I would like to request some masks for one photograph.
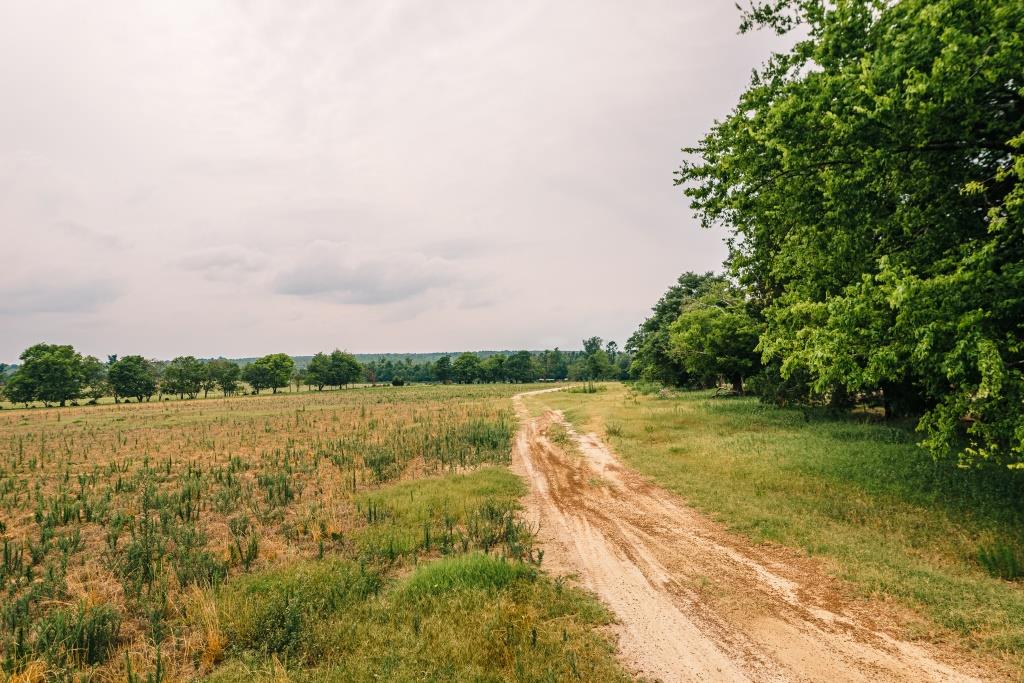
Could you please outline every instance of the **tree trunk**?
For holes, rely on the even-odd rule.
[[[732,386],[733,390],[738,394],[743,395],[743,379],[742,375],[735,375],[732,379]]]

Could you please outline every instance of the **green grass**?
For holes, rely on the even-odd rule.
[[[501,550],[509,557],[528,560],[534,559],[530,530],[517,518],[518,499],[526,492],[522,480],[504,468],[486,467],[468,473],[402,482],[358,496],[354,504],[367,524],[353,533],[358,557],[368,561],[393,561],[413,559],[433,553],[446,555],[473,550]]]
[[[531,565],[475,552],[428,563],[379,592],[366,570],[352,562],[326,561],[312,562],[227,582],[217,596],[217,608],[228,634],[227,659],[207,680],[211,683],[225,681],[453,681],[628,681],[615,661],[609,643],[593,629],[608,622],[609,616],[591,597],[548,578]]]
[[[860,593],[892,599],[916,612],[922,618],[907,627],[910,635],[939,639],[952,637],[1016,666],[1024,666],[1024,584],[1003,580],[1020,574],[1024,550],[1024,471],[957,469],[952,462],[937,462],[915,445],[915,433],[901,427],[855,418],[841,418],[764,406],[751,398],[713,399],[707,392],[643,394],[612,384],[606,393],[587,395],[556,393],[528,398],[534,411],[541,405],[564,409],[570,421],[603,434],[625,461],[731,528],[759,542],[769,541],[802,549],[827,560],[827,566]]]

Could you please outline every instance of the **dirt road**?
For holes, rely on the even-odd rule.
[[[780,548],[753,546],[693,511],[678,498],[625,467],[595,434],[578,435],[557,411],[531,418],[519,395],[514,400],[521,425],[514,447],[513,466],[530,484],[526,513],[539,528],[545,567],[557,573],[574,574],[581,585],[597,594],[617,617],[620,654],[626,666],[642,677],[666,682],[689,681],[969,681],[985,680],[962,669],[964,665],[940,661],[927,648],[888,636],[878,624],[886,621],[841,596],[835,585],[812,561]],[[575,447],[562,448],[547,436],[556,422],[566,428]]]

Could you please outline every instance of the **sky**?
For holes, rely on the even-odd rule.
[[[738,35],[739,13],[731,0],[396,1],[26,0],[0,3],[0,361],[11,362],[33,342],[67,343],[98,357],[136,353],[155,358],[305,354],[337,348],[366,353],[493,349],[580,348],[580,339],[594,335],[624,343],[664,290],[684,271],[718,269],[725,255],[721,232],[702,231],[672,178],[682,153],[732,108],[754,69],[782,44],[773,34]]]

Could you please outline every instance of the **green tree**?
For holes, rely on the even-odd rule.
[[[157,380],[155,368],[151,362],[139,355],[129,355],[116,360],[109,364],[107,373],[109,382],[116,402],[121,398],[134,397],[139,402],[149,398],[157,391]]]
[[[336,349],[330,354],[329,361],[329,366],[330,370],[329,377],[329,384],[341,387],[360,381],[363,377],[364,371],[362,366],[353,354]]]
[[[509,381],[516,382],[529,382],[535,379],[535,371],[531,354],[527,351],[520,351],[513,354],[507,358],[504,363],[504,372],[505,376]]]
[[[602,346],[604,341],[599,337],[595,336],[583,340],[583,356],[572,365],[570,376],[575,379],[596,380],[611,378],[612,373],[612,366],[607,352]]]
[[[564,380],[568,375],[568,364],[564,353],[557,347],[552,350],[545,350],[540,357],[540,374],[543,378],[555,380]]]
[[[227,397],[237,392],[239,381],[241,378],[241,370],[237,363],[223,358],[220,358],[209,361],[206,365],[207,376]]]
[[[434,366],[434,373],[437,380],[446,384],[450,382],[452,378],[452,363],[450,355],[442,355],[436,362]]]
[[[717,283],[708,292],[684,304],[682,312],[669,329],[669,353],[685,370],[692,377],[711,385],[719,377],[725,377],[737,393],[743,393],[743,380],[759,368],[759,354],[756,350],[761,327],[749,313],[741,291],[726,283]]]
[[[495,354],[484,359],[481,363],[481,375],[484,380],[492,383],[503,382],[507,380],[505,367],[506,358],[503,354]]]
[[[243,377],[258,394],[262,389],[269,388],[276,394],[278,389],[289,385],[294,366],[294,360],[285,353],[268,354],[247,365],[243,372]]]
[[[164,367],[162,388],[165,393],[177,394],[182,400],[186,395],[191,399],[196,398],[202,389],[206,371],[204,364],[193,356],[181,356],[174,359]]]
[[[33,381],[25,375],[17,373],[8,378],[3,387],[3,393],[10,402],[15,403],[23,403],[27,408],[29,404],[37,399],[37,388]]]
[[[307,367],[307,381],[321,392],[325,386],[331,384],[331,360],[329,356],[322,352],[318,352],[311,359]]]
[[[82,393],[86,396],[90,398],[92,403],[96,402],[111,391],[107,376],[107,366],[103,363],[93,356],[84,356],[82,360],[81,370],[82,372],[83,388]]]
[[[26,349],[20,356],[21,363],[14,377],[21,377],[19,392],[31,392],[35,399],[40,400],[46,404],[57,403],[63,407],[68,401],[79,397],[85,382],[83,360],[71,345],[55,345],[40,343]]]
[[[307,370],[304,368],[298,368],[294,370],[291,378],[296,392],[300,391],[302,386],[307,384],[308,379],[307,376]]]
[[[690,378],[684,367],[669,353],[669,328],[678,317],[684,304],[700,296],[716,283],[724,281],[722,277],[709,272],[704,274],[688,272],[681,275],[652,308],[652,315],[645,320],[627,342],[626,349],[632,356],[630,370],[632,376],[676,386],[682,386],[690,383]]]
[[[261,358],[246,365],[242,370],[242,378],[251,388],[257,395],[264,389],[271,387],[272,382],[271,371],[270,367],[265,363],[260,362]]]
[[[925,444],[939,455],[959,443],[967,460],[1024,461],[1024,156],[1024,92],[1020,83],[1024,48],[1024,6],[1017,0],[929,0],[875,1],[775,0],[756,3],[744,18],[744,30],[763,26],[799,35],[792,50],[775,56],[758,72],[731,115],[720,121],[691,153],[678,176],[705,226],[724,225],[731,231],[729,266],[764,311],[766,327],[760,343],[767,360],[778,363],[783,378],[806,374],[812,391],[880,395],[890,413],[918,413]]]
[[[452,376],[455,381],[462,384],[469,384],[478,381],[481,377],[482,368],[480,360],[476,354],[466,352],[458,356],[452,364]]]

